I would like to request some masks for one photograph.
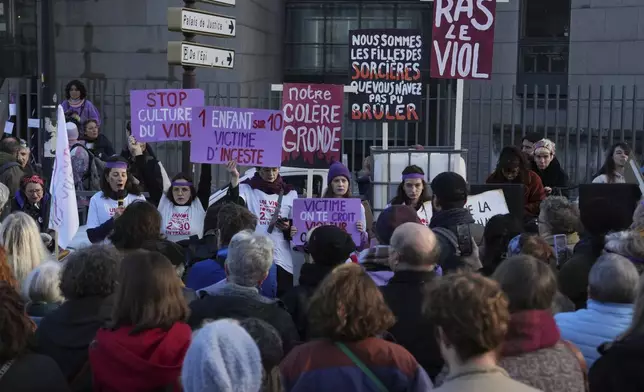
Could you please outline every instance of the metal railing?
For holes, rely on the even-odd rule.
[[[465,157],[468,180],[472,183],[483,182],[495,165],[501,148],[506,145],[518,145],[526,132],[537,132],[555,141],[559,160],[575,184],[589,181],[604,159],[605,152],[614,142],[625,141],[630,144],[638,157],[644,153],[644,98],[636,86],[531,86],[501,85],[492,83],[466,83],[463,100],[463,111],[462,149],[469,151]],[[389,123],[389,147],[427,146],[448,146],[453,144],[456,97],[454,83],[442,81],[425,86],[421,107],[421,121],[416,123]],[[102,131],[112,142],[117,152],[125,145],[125,125],[130,115],[129,91],[137,89],[180,88],[180,81],[104,80],[84,80],[88,91],[88,97],[99,109],[103,122]],[[271,92],[268,83],[206,83],[198,85],[205,93],[208,105],[267,108],[278,109],[281,104],[281,92]],[[350,170],[359,171],[372,146],[382,146],[381,125],[376,123],[358,123],[350,121],[345,110],[343,133],[343,153],[347,155]],[[6,120],[10,95],[23,104],[18,109],[17,134],[26,140],[35,129],[27,128],[27,119],[34,116],[36,87],[32,80],[7,80],[0,90],[0,124]],[[153,143],[153,147],[171,177],[181,169],[181,150],[179,142]],[[215,168],[212,186],[220,186],[228,180],[224,168]],[[59,90],[63,96],[65,81],[60,83]],[[25,96],[34,98],[25,100]]]

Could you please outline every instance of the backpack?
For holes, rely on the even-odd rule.
[[[482,264],[479,258],[479,253],[477,244],[470,234],[467,237],[471,243],[471,250],[466,254],[462,251],[463,245],[456,234],[452,230],[441,227],[436,227],[431,229],[437,236],[443,238],[444,242],[448,243],[453,250],[443,262],[441,266],[445,273],[463,269],[467,269],[476,271],[482,268]],[[470,233],[470,225],[468,224],[456,226],[456,229],[465,226],[466,232]],[[446,249],[441,249],[442,253]]]
[[[87,169],[83,175],[81,181],[83,190],[92,191],[101,191],[101,182],[102,174],[105,168],[105,162],[100,159],[93,154],[87,147],[79,143],[74,145],[70,149],[70,153],[74,148],[79,147],[83,149],[88,153],[89,161]]]

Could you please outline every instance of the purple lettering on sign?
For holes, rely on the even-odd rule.
[[[435,0],[432,37],[431,77],[436,78],[459,79],[490,79],[492,68],[496,0],[473,0],[465,2],[449,0]]]
[[[131,122],[131,133],[138,142],[150,142],[180,140],[191,140],[191,122],[193,118],[193,107],[202,107],[204,103],[204,92],[199,89],[164,89],[160,90],[130,90]]]
[[[274,110],[216,107],[200,107],[193,109],[194,116],[191,126],[192,130],[191,149],[191,161],[197,163],[223,164],[235,159],[238,164],[245,166],[272,167],[280,167],[282,156],[283,115],[280,110]]]
[[[308,232],[316,227],[324,225],[335,225],[350,234],[358,247],[361,242],[361,234],[356,225],[363,220],[362,205],[360,199],[354,198],[337,198],[323,199],[295,199],[293,202],[293,223],[297,229],[297,233],[293,239],[293,245],[303,245],[306,241]]]

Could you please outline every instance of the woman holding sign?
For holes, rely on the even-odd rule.
[[[350,183],[351,175],[347,167],[343,164],[339,162],[335,162],[329,167],[328,178],[328,186],[322,198],[351,198]],[[366,234],[366,215],[364,205],[361,205],[361,213],[360,220],[356,223],[358,232],[360,232],[362,241],[360,248],[360,250],[368,247],[368,237]]]
[[[418,166],[414,165],[410,165],[403,170],[402,175],[402,181],[398,187],[397,194],[385,208],[387,208],[392,205],[406,205],[414,208],[417,212],[418,217],[423,225],[429,225],[432,215],[432,208],[431,197],[429,196],[427,184],[425,180],[425,172]]]
[[[251,179],[239,183],[240,174],[238,170],[236,161],[231,161],[226,165],[231,177],[231,181],[228,191],[227,199],[238,200],[240,196],[245,202],[247,207],[258,219],[256,231],[267,234],[274,243],[274,264],[272,268],[276,268],[277,293],[278,297],[293,287],[293,262],[289,242],[294,232],[291,219],[293,204],[293,200],[298,198],[296,190],[284,181],[279,174],[279,168],[259,167]],[[268,280],[272,277],[270,271]]]
[[[93,243],[101,242],[109,235],[113,228],[114,222],[123,212],[128,205],[137,200],[145,200],[138,187],[134,185],[128,172],[128,165],[126,159],[116,156],[107,159],[101,180],[101,191],[95,194],[90,200],[87,222],[87,231],[88,239]]]

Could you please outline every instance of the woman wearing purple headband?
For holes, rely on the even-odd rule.
[[[176,242],[188,239],[193,236],[198,236],[200,239],[203,235],[204,218],[206,214],[205,210],[208,206],[211,181],[211,169],[210,165],[203,165],[198,191],[196,190],[192,179],[189,175],[182,173],[177,174],[171,181],[171,186],[165,194],[161,196],[158,208],[162,218],[162,225],[161,230],[168,240]]]
[[[95,194],[90,200],[87,222],[87,232],[88,238],[92,243],[103,242],[113,229],[114,221],[119,217],[127,206],[137,200],[145,200],[137,186],[132,183],[131,177],[128,172],[128,164],[126,160],[119,156],[113,156],[105,160],[105,167],[101,181],[101,191]]]
[[[406,205],[415,209],[422,224],[428,225],[432,216],[432,210],[431,197],[429,196],[427,184],[425,180],[425,173],[421,168],[415,165],[410,165],[403,170],[402,175],[402,181],[398,187],[397,194],[391,201],[389,205]]]

